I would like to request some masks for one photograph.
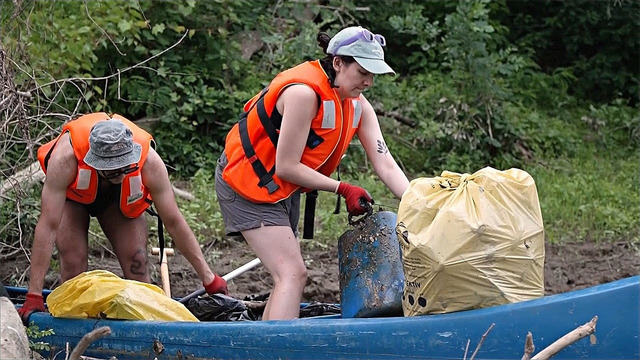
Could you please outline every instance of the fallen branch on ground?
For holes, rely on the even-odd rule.
[[[35,161],[25,168],[19,171],[15,174],[9,177],[0,184],[0,195],[6,193],[14,187],[19,186],[24,190],[29,188],[37,182],[44,181],[45,175],[40,166],[39,162]],[[175,195],[190,201],[195,200],[195,196],[187,191],[178,188],[171,184]]]
[[[195,200],[195,196],[189,192],[186,191],[178,188],[173,185],[172,186],[173,190],[175,195],[179,197],[183,198],[189,201],[191,201]]]
[[[32,163],[28,166],[9,177],[4,181],[0,185],[0,195],[4,194],[8,191],[17,186],[29,188],[33,183],[43,180],[45,176],[44,172],[40,168],[39,162],[37,161]]]

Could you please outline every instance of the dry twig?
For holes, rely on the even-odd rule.
[[[546,360],[550,358],[566,347],[586,336],[593,334],[595,332],[598,316],[594,316],[590,321],[568,333],[544,349],[532,358],[532,360]]]
[[[19,248],[29,256],[24,244],[34,230],[24,226],[23,221],[31,215],[33,206],[29,194],[32,185],[44,178],[37,162],[32,162],[35,157],[35,149],[59,131],[51,125],[51,119],[58,118],[67,121],[76,116],[82,102],[86,100],[84,89],[89,82],[104,81],[106,88],[112,80],[116,82],[119,101],[129,101],[120,98],[120,78],[122,74],[136,68],[140,69],[155,70],[144,65],[150,61],[177,47],[190,32],[186,32],[172,45],[138,63],[102,77],[73,77],[61,79],[45,74],[51,80],[44,83],[26,64],[29,58],[20,58],[25,55],[14,51],[11,55],[0,45],[0,202],[15,208],[10,223],[0,225],[0,237],[7,240],[1,247]],[[55,102],[62,96],[68,102],[65,85],[69,85],[80,94],[73,110],[68,113],[63,113],[55,110],[67,108]],[[193,200],[193,195],[177,190],[176,195]],[[27,80],[16,85],[16,73]],[[106,35],[105,30],[99,29]],[[115,47],[117,45],[110,39]]]
[[[195,196],[189,192],[185,190],[180,189],[172,185],[172,188],[174,192],[175,196],[177,196],[185,199],[189,201],[191,201],[195,200]]]
[[[467,342],[465,349],[465,351],[464,355],[463,360],[467,360],[466,359],[467,356],[470,343],[470,339],[468,339]]]
[[[533,342],[533,338],[531,332],[528,332],[527,334],[524,351],[524,354],[521,360],[530,360],[531,356],[535,350],[535,346]]]
[[[111,331],[109,327],[103,326],[92,331],[84,335],[82,339],[78,343],[69,356],[69,360],[80,360],[82,354],[91,343],[103,337],[110,335]]]
[[[174,48],[180,44],[188,34],[190,32],[186,31],[181,38],[175,43],[169,47],[146,59],[134,65],[133,65],[121,70],[119,68],[116,73],[109,75],[101,77],[78,77],[68,78],[57,80],[52,81],[41,85],[36,86],[32,91],[36,91],[48,86],[55,84],[61,86],[67,83],[72,83],[76,81],[100,81],[110,79],[116,77],[118,78],[118,90],[120,87],[120,78],[121,74],[142,66],[144,64],[160,56]],[[120,99],[120,96],[117,97]]]
[[[87,1],[85,0],[84,3],[85,10],[88,17],[92,22],[101,32],[105,37],[107,37],[118,53],[123,56],[127,54],[122,53],[122,52],[114,41],[109,35],[91,16],[90,12],[88,8]]]
[[[487,336],[492,329],[495,325],[495,323],[492,323],[485,333],[483,335],[471,357],[470,360],[473,360],[481,347]]]

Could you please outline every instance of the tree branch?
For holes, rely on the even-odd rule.
[[[396,111],[385,111],[381,109],[376,109],[375,111],[379,114],[388,117],[392,118],[401,123],[410,127],[415,128],[417,127],[417,122],[414,121],[402,115]]]
[[[111,334],[111,329],[107,326],[103,326],[92,331],[84,335],[82,339],[80,340],[71,353],[68,360],[80,360],[82,354],[91,343],[103,337],[107,336]]]
[[[495,323],[492,323],[485,333],[484,333],[475,350],[470,358],[470,360],[473,360],[481,347],[486,338],[489,333],[493,328],[495,325]]]
[[[87,1],[85,0],[84,3],[85,10],[88,17],[94,24],[103,34],[103,35],[107,37],[112,44],[120,55],[124,56],[127,54],[122,53],[111,37],[109,35],[102,27],[98,25],[94,19],[91,16],[88,8]]]
[[[568,333],[544,349],[532,358],[532,360],[546,360],[550,358],[566,347],[588,335],[590,335],[595,332],[598,316],[594,316],[590,321]]]
[[[535,345],[534,345],[532,336],[531,332],[528,332],[527,334],[524,351],[524,354],[521,360],[530,360],[530,358],[532,354],[535,350]]]
[[[189,31],[187,30],[179,40],[175,43],[169,47],[158,53],[146,59],[141,62],[121,70],[119,68],[116,73],[107,76],[92,78],[94,77],[90,77],[84,78],[85,77],[68,78],[57,80],[40,85],[36,86],[31,92],[38,90],[42,88],[50,85],[75,81],[97,81],[104,80],[116,77],[120,80],[120,74],[141,66],[149,61],[162,55],[175,47],[180,44],[187,35],[188,35]]]

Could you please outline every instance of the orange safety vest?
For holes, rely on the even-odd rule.
[[[110,115],[100,112],[81,116],[69,122],[63,126],[60,136],[40,147],[37,152],[38,158],[42,169],[46,173],[49,159],[55,146],[62,135],[69,132],[71,142],[78,165],[76,180],[68,186],[66,197],[71,200],[84,204],[90,204],[95,201],[98,190],[98,172],[84,162],[84,158],[89,150],[89,133],[94,124],[100,121],[114,119],[120,120],[132,131],[134,141],[142,146],[141,158],[138,164],[139,169],[133,173],[127,174],[121,184],[120,207],[123,214],[130,218],[139,217],[149,206],[151,202],[151,196],[147,188],[143,185],[141,174],[150,146],[156,146],[152,136],[129,120],[117,114]]]
[[[334,88],[331,87],[328,77],[318,60],[301,64],[278,74],[267,87],[245,104],[241,121],[231,129],[226,138],[225,151],[228,163],[223,172],[223,178],[238,194],[251,201],[258,203],[274,203],[287,198],[302,186],[282,180],[274,175],[277,139],[282,118],[276,109],[276,103],[280,94],[286,87],[297,84],[304,84],[312,88],[318,96],[319,102],[318,112],[312,120],[305,148],[301,158],[301,163],[327,176],[331,175],[336,169],[351,140],[360,126],[362,107],[359,98],[350,98],[342,101]]]

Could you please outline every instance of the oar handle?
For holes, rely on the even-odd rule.
[[[251,261],[232,271],[221,277],[226,281],[229,281],[247,271],[251,269],[260,264],[261,264],[261,260],[258,258],[256,258]],[[201,288],[179,300],[179,302],[185,304],[191,299],[204,294],[206,292],[204,288]]]

